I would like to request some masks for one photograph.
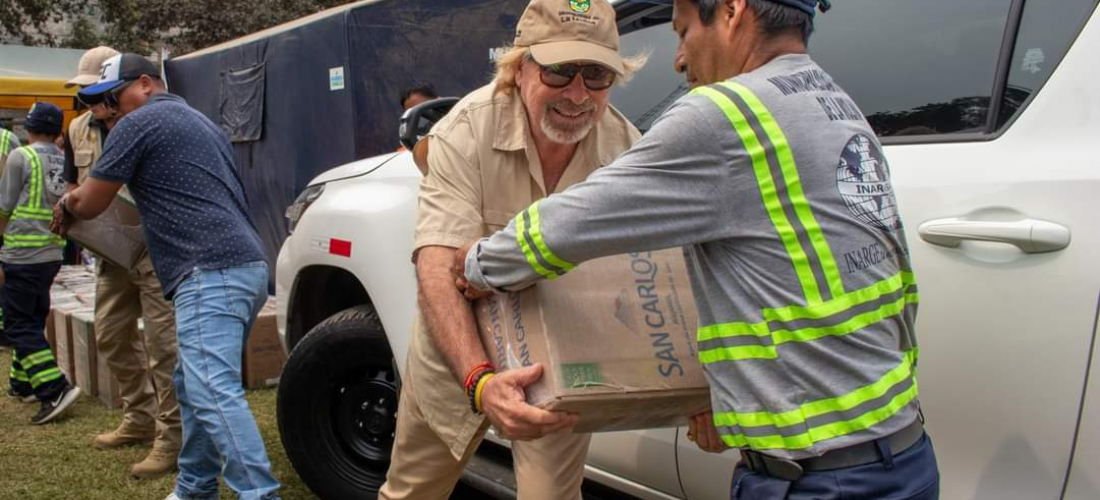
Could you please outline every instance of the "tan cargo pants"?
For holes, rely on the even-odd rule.
[[[389,471],[379,495],[379,500],[446,500],[456,485],[466,464],[478,448],[488,427],[487,419],[471,441],[461,459],[457,462],[446,443],[432,430],[420,409],[412,390],[412,383],[402,386],[396,435]],[[584,475],[584,467],[591,434],[574,434],[567,430],[535,440],[511,442],[517,486],[517,500],[581,500],[581,486]]]
[[[123,405],[123,430],[141,434],[156,427],[156,444],[165,450],[179,450],[182,439],[181,423],[178,404],[173,383],[173,374],[177,361],[177,346],[174,311],[171,303],[163,298],[162,288],[154,272],[151,260],[147,253],[132,271],[101,259],[98,267],[95,312],[97,347],[104,355],[111,372],[118,381]],[[139,317],[144,317],[144,334],[139,334],[136,323]]]

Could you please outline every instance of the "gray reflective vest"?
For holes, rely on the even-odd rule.
[[[830,370],[829,364],[839,362],[873,377],[864,386],[846,387],[842,393],[828,393],[829,379],[820,379],[818,394],[808,394],[810,400],[787,411],[735,412],[731,401],[721,401],[715,411],[715,423],[724,442],[731,446],[767,450],[806,450],[820,443],[875,428],[903,411],[912,413],[918,394],[915,365],[918,351],[911,333],[919,297],[904,247],[899,223],[883,232],[885,244],[880,267],[892,262],[896,267],[884,278],[868,283],[846,283],[833,250],[836,246],[816,218],[834,199],[818,195],[815,201],[807,194],[801,176],[811,177],[819,185],[823,185],[813,167],[798,169],[788,140],[774,115],[756,93],[740,82],[729,81],[692,90],[694,94],[705,96],[721,110],[749,154],[761,201],[796,277],[799,300],[788,304],[769,304],[742,321],[702,325],[698,332],[699,358],[709,370],[736,373],[761,363],[813,363],[791,371],[820,377]],[[860,333],[859,344],[872,337],[882,355],[872,363],[854,356],[860,349],[838,346],[836,338]],[[873,168],[886,168],[879,152],[861,157],[871,170],[859,172],[861,187],[890,186],[888,177],[873,179]],[[869,129],[840,148],[851,151],[857,159],[878,148]],[[821,358],[784,356],[780,349],[804,344],[806,353],[817,349]],[[883,373],[876,367],[893,357],[896,363]],[[836,186],[842,198],[851,183],[846,180]],[[834,344],[815,348],[811,345],[824,342]],[[843,236],[843,227],[833,231]],[[754,365],[736,366],[751,361]]]
[[[15,150],[24,155],[31,167],[31,172],[27,184],[27,192],[26,201],[22,204],[17,206],[10,215],[10,223],[4,235],[4,246],[11,249],[18,248],[41,248],[53,245],[64,247],[66,243],[65,239],[46,230],[42,231],[44,224],[48,229],[48,225],[52,218],[52,207],[43,206],[46,181],[40,157],[32,146],[23,146]],[[31,221],[31,224],[19,224],[18,221]]]
[[[8,130],[0,128],[0,175],[3,174],[6,164],[7,158],[10,152],[10,148],[14,135]]]
[[[10,145],[12,133],[5,129],[0,129],[0,158],[5,158],[9,152]]]

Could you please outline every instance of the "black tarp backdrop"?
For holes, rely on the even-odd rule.
[[[315,176],[337,165],[396,150],[400,92],[414,80],[430,81],[441,95],[461,96],[489,81],[492,72],[491,51],[512,42],[515,26],[528,0],[370,0],[339,7],[240,39],[166,61],[165,70],[170,90],[186,99],[188,103],[224,127],[234,143],[236,159],[271,268],[287,232],[284,210]]]

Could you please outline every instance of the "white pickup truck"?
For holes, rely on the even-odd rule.
[[[810,53],[855,99],[884,142],[922,293],[918,327],[922,353],[919,381],[927,424],[937,450],[942,476],[942,498],[996,500],[1094,500],[1100,497],[1100,362],[1094,352],[1100,304],[1100,180],[1100,18],[1096,0],[844,0],[819,17]],[[279,253],[276,272],[279,331],[290,354],[278,392],[278,414],[283,443],[296,469],[315,494],[325,499],[373,498],[388,468],[400,385],[416,302],[416,284],[410,258],[420,174],[407,152],[362,160],[333,169],[314,179],[287,212],[292,232]],[[737,453],[705,454],[684,439],[684,430],[671,428],[594,435],[586,475],[592,481],[639,498],[709,500],[726,498]],[[636,0],[615,2],[625,55],[651,50],[650,64],[629,84],[612,92],[612,102],[643,131],[685,89],[681,77],[670,68],[677,41],[668,24],[671,9]]]

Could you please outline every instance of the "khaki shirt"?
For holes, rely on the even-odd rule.
[[[100,127],[92,125],[93,113],[86,112],[70,122],[69,129],[69,140],[72,147],[74,163],[77,169],[77,185],[83,184],[91,173],[98,159],[102,156],[104,141]],[[133,199],[126,185],[123,185],[117,194],[125,200],[134,205]]]
[[[77,169],[78,180],[77,184],[83,184],[87,178],[98,159],[102,154],[102,141],[100,131],[97,127],[91,126],[92,112],[86,112],[72,121],[69,126],[69,138],[74,157],[74,163]]]
[[[460,101],[431,131],[428,158],[429,172],[420,185],[418,221],[415,232],[414,253],[423,247],[437,245],[457,248],[468,242],[503,229],[515,215],[546,195],[540,160],[529,132],[525,110],[516,90],[494,94],[491,84],[473,92]],[[435,347],[422,317],[418,311],[409,352],[406,383],[412,383],[419,407],[432,429],[446,442],[455,458],[460,460],[482,423],[483,417],[472,413],[460,381],[455,379],[441,353]],[[609,106],[602,118],[578,147],[556,187],[556,193],[582,181],[595,169],[609,164],[640,137],[639,131],[621,114]]]

